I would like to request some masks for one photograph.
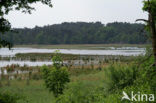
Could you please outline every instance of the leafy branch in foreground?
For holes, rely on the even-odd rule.
[[[8,47],[10,49],[13,45],[13,44],[5,40],[1,40],[0,38],[0,48],[3,47]]]
[[[16,10],[20,11],[21,10],[22,12],[31,14],[31,11],[36,9],[34,8],[30,5],[34,3],[41,2],[42,4],[49,5],[47,6],[52,7],[52,5],[51,0],[0,0],[0,33],[4,33],[3,34],[8,31],[11,31],[11,25],[9,21],[5,18],[5,15],[8,15],[10,11]],[[2,45],[0,41],[0,47],[6,46],[3,44]],[[8,41],[4,43],[9,45],[6,45],[10,47],[10,45],[8,43],[8,42]]]

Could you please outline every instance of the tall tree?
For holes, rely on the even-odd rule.
[[[136,21],[144,21],[147,25],[146,26],[148,31],[150,32],[151,36],[150,36],[152,41],[153,53],[155,61],[154,60],[154,65],[152,66],[156,66],[156,0],[145,0],[143,1],[144,5],[143,10],[147,12],[148,12],[148,20],[143,19],[139,19]]]
[[[31,8],[31,4],[35,3],[40,2],[43,4],[50,6],[48,7],[52,7],[52,5],[51,0],[0,0],[0,33],[5,33],[3,32],[10,31],[11,29],[11,25],[10,23],[4,16],[8,14],[10,11],[15,10],[22,10],[22,12],[31,14],[31,11],[36,9],[32,7]],[[11,44],[7,41],[3,40],[2,41],[0,37],[0,47],[9,46],[10,48]]]

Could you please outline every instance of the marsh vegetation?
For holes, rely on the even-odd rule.
[[[149,53],[147,53],[151,51],[147,51],[146,55],[136,56],[116,56],[106,55],[108,56],[86,55],[60,54],[63,65],[60,65],[68,71],[69,75],[70,82],[64,85],[64,89],[61,94],[57,95],[53,92],[49,92],[45,85],[45,81],[42,70],[43,66],[32,66],[26,65],[22,66],[15,64],[9,65],[1,68],[0,87],[1,85],[0,92],[5,93],[11,92],[21,96],[18,101],[25,103],[56,103],[86,103],[91,102],[95,103],[104,102],[108,103],[112,102],[112,103],[117,101],[121,102],[120,98],[121,98],[123,90],[127,92],[131,90],[140,91],[146,93],[155,93],[155,70],[153,66],[150,70],[148,65],[152,64],[153,57],[148,58]],[[16,54],[24,60],[31,57],[36,59],[32,61],[39,60],[49,60],[47,59],[40,59],[47,57],[52,63],[52,59],[57,55],[55,53],[51,54],[52,53],[29,53],[25,54]],[[52,68],[49,70],[53,70],[54,66],[50,65],[45,68]],[[121,101],[125,103],[129,101]],[[147,61],[141,61],[145,59]],[[152,70],[153,72],[148,71]],[[150,79],[146,77],[150,77]],[[147,90],[148,87],[148,92]]]
[[[6,67],[4,68],[6,69],[8,73],[7,74],[3,74],[2,73],[0,82],[1,86],[0,91],[4,93],[9,92],[11,92],[22,96],[25,98],[18,100],[23,102],[27,101],[29,103],[56,103],[54,102],[61,103],[84,103],[93,102],[95,103],[104,102],[108,103],[113,102],[117,102],[115,101],[121,102],[120,98],[121,98],[123,90],[129,93],[130,90],[139,91],[145,93],[151,93],[155,94],[155,89],[156,91],[155,84],[155,68],[148,68],[148,65],[152,64],[153,58],[153,57],[149,58],[149,59],[148,63],[147,61],[140,65],[141,60],[147,58],[145,57],[139,57],[130,61],[110,61],[109,63],[103,62],[99,63],[99,65],[93,65],[95,64],[89,65],[74,66],[68,65],[62,67],[66,67],[69,73],[70,77],[70,83],[66,84],[63,94],[56,98],[53,93],[48,91],[45,86],[44,83],[43,76],[41,71],[41,67],[31,67],[25,66],[21,67],[18,65],[14,65]],[[53,66],[48,66],[49,68],[53,68]],[[127,102],[128,103],[128,101],[122,101],[123,103]],[[148,92],[147,90],[148,87]]]

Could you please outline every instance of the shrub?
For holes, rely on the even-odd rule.
[[[129,95],[131,95],[132,90],[136,95],[139,92],[145,94],[152,94],[156,95],[156,67],[151,66],[152,62],[153,64],[154,59],[155,58],[151,57],[149,59],[141,63],[140,62],[141,58],[139,61],[139,66],[132,65],[122,66],[117,65],[117,66],[114,65],[109,67],[107,71],[107,75],[111,82],[107,83],[108,85],[110,94],[104,99],[104,102],[111,102],[109,103],[118,102],[114,100],[121,100],[117,103],[129,103],[130,101],[125,100],[121,101],[122,96],[123,96],[122,92],[124,91]],[[136,102],[139,103],[146,103],[145,100],[144,101]],[[152,102],[150,103],[154,103],[156,102]],[[145,56],[144,58],[146,58]]]
[[[48,91],[52,91],[53,92],[55,97],[56,97],[60,94],[63,94],[63,89],[64,91],[65,85],[68,81],[69,83],[69,75],[67,69],[64,67],[63,67],[59,69],[54,68],[56,67],[48,68],[47,66],[43,66],[43,79],[44,77],[46,87],[50,90]]]
[[[154,91],[154,94],[156,94],[156,67],[155,66],[151,66],[151,64],[154,62],[150,62],[153,60],[149,60],[149,61],[144,63],[144,64],[141,65],[141,70],[139,72],[139,78],[137,78],[137,81],[136,79],[135,84],[139,85],[140,84],[146,84],[144,83],[148,84],[149,88],[150,86],[150,90]]]
[[[135,82],[133,81],[136,80],[137,74],[137,70],[136,66],[130,65],[132,66],[126,66],[128,65],[124,66],[116,65],[111,65],[111,66],[107,68],[106,73],[106,74],[109,79],[109,81],[107,82],[109,90],[110,91],[114,91],[116,90],[126,88],[124,87],[129,86],[131,85]]]
[[[24,98],[20,96],[14,94],[6,93],[0,93],[0,103],[20,103],[18,102],[26,103],[26,99],[25,101]]]
[[[53,58],[52,61],[53,59],[53,67],[49,67],[45,66],[42,67],[43,77],[45,81],[45,84],[48,89],[53,92],[55,97],[57,97],[61,94],[63,94],[63,91],[65,87],[65,84],[69,82],[70,81],[69,79],[69,75],[66,67],[62,67],[61,62],[62,64],[62,61],[60,56],[57,52],[56,54]]]
[[[102,88],[95,86],[93,85],[96,85],[90,82],[78,82],[76,83],[72,83],[69,89],[67,89],[63,95],[59,96],[59,98],[57,98],[55,102],[58,103],[103,103],[104,93]]]

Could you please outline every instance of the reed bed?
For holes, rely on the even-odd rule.
[[[61,54],[62,58],[62,60],[66,61],[69,60],[82,60],[86,61],[93,60],[106,61],[104,62],[111,61],[130,61],[135,59],[139,56],[129,56],[113,55],[82,55],[66,54]],[[56,54],[50,53],[19,53],[17,54],[13,57],[1,57],[0,55],[0,60],[11,61],[13,60],[18,61],[51,61],[51,58]]]

